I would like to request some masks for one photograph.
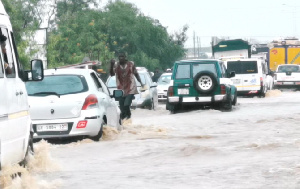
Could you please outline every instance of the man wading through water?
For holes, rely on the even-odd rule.
[[[144,86],[142,82],[134,64],[135,63],[131,61],[127,61],[125,53],[120,53],[118,57],[119,58],[119,62],[115,62],[115,60],[111,60],[110,73],[111,76],[117,75],[116,76],[117,89],[120,89],[124,91],[124,95],[120,98],[119,103],[121,111],[121,119],[127,119],[131,118],[131,112],[130,107],[135,94],[138,94],[137,87],[137,85],[135,81],[135,77],[141,84],[143,88]]]

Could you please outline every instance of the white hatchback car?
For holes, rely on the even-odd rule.
[[[168,89],[171,83],[171,79],[172,73],[163,73],[159,78],[157,82],[157,88],[158,96],[158,100],[167,100],[167,95]]]
[[[56,138],[82,136],[87,136],[97,141],[101,138],[103,131],[103,125],[108,125],[120,129],[121,126],[120,111],[119,107],[114,103],[114,99],[111,97],[119,97],[123,95],[123,90],[115,90],[112,96],[106,86],[100,78],[97,73],[90,69],[53,69],[49,70],[45,70],[43,82],[35,82],[27,83],[26,86],[29,97],[30,112],[33,122],[34,138]]]

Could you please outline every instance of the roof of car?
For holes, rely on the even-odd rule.
[[[172,75],[172,72],[164,72],[166,73],[162,73],[162,75]]]
[[[187,59],[185,60],[181,60],[174,62],[177,63],[193,63],[196,62],[194,63],[201,62],[220,62],[220,60],[216,59]]]
[[[89,74],[94,71],[90,69],[46,69],[48,70],[44,70],[44,75],[48,75],[63,74],[69,74],[82,75]]]

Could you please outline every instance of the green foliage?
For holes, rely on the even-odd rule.
[[[11,18],[20,56],[21,62],[28,62],[30,56],[25,49],[35,49],[31,39],[33,34],[40,26],[43,17],[48,16],[49,20],[49,24],[47,46],[47,52],[48,68],[58,67],[63,65],[80,63],[86,56],[93,60],[98,60],[102,62],[103,68],[107,71],[109,67],[109,63],[111,59],[116,57],[116,53],[120,51],[126,51],[130,60],[134,61],[137,66],[144,66],[151,70],[157,67],[164,69],[172,67],[173,62],[183,57],[185,53],[183,45],[186,40],[186,32],[189,27],[185,26],[173,35],[168,34],[166,28],[160,24],[158,20],[143,15],[137,7],[133,4],[120,0],[111,1],[102,9],[96,8],[99,4],[99,0],[59,0],[51,6],[55,11],[46,13],[42,11],[46,3],[50,3],[46,0],[2,0]],[[54,12],[54,17],[49,18]],[[34,54],[35,50],[30,52]]]

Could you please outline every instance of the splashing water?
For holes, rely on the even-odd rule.
[[[43,140],[38,143],[34,143],[34,151],[35,151],[34,155],[29,154],[27,158],[28,163],[26,168],[19,165],[8,166],[2,168],[0,176],[0,188],[7,189],[56,189],[60,187],[63,181],[59,180],[55,180],[50,182],[38,179],[35,174],[38,173],[50,172],[55,171],[59,169],[59,167],[51,157],[49,153],[50,144]]]

